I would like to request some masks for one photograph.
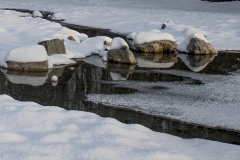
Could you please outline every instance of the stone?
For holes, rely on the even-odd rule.
[[[45,48],[47,52],[47,53],[49,56],[55,54],[65,54],[66,52],[65,48],[64,41],[60,39],[51,39],[53,40],[48,40],[37,43],[40,45],[43,45]]]
[[[109,50],[108,53],[108,61],[111,62],[118,63],[131,64],[135,64],[137,63],[135,58],[131,50],[128,49],[130,48],[121,48],[123,49],[119,49]]]
[[[21,71],[27,72],[31,71],[34,72],[32,71],[37,72],[48,71],[48,61],[46,60],[47,61],[39,62],[28,62],[24,63],[18,62],[8,61],[6,62],[8,67],[8,69],[16,70]]]
[[[52,20],[52,15],[48,15],[47,18],[48,20]]]
[[[141,51],[144,52],[148,52],[146,53],[150,52],[152,53],[161,52],[170,53],[174,53],[176,52],[177,44],[176,42],[169,40],[160,40],[158,41],[147,42],[145,43],[139,44],[135,44],[136,49]]]
[[[73,36],[69,36],[68,39],[72,41],[76,41],[74,37]]]
[[[207,43],[203,40],[196,38],[192,38],[190,41],[189,45],[187,46],[187,50],[189,54],[216,54],[217,52],[214,48],[210,43]]]
[[[165,29],[166,28],[166,24],[163,23],[162,25],[162,29]]]

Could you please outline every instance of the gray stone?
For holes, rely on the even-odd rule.
[[[6,62],[8,66],[8,69],[21,71],[25,71],[27,72],[32,71],[37,72],[48,71],[48,61],[46,60],[47,61],[39,62],[30,62],[24,63],[9,61]]]
[[[68,39],[72,41],[76,41],[74,37],[73,36],[69,36]]]
[[[206,43],[206,42],[200,39],[196,38],[192,38],[190,41],[189,45],[187,46],[187,50],[189,54],[216,54],[217,52],[214,48],[210,43]]]
[[[108,61],[111,62],[118,63],[131,64],[135,64],[137,63],[135,58],[132,52],[132,51],[127,48],[123,48],[121,49],[109,50],[108,53]]]
[[[163,53],[159,52],[161,53],[144,53],[137,56],[139,58],[150,61],[156,63],[165,63],[176,62],[178,61],[177,57],[177,53],[165,53],[161,52]]]
[[[45,48],[47,52],[47,53],[49,56],[55,54],[65,54],[66,52],[65,48],[64,41],[60,39],[51,39],[53,40],[48,40],[37,43],[40,45],[43,45]]]
[[[152,52],[150,53],[159,52],[172,53],[176,52],[177,44],[176,42],[168,40],[159,40],[161,41],[156,41],[148,42],[140,44],[135,44],[135,46],[137,50],[141,50],[143,52]]]

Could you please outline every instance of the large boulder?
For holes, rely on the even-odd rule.
[[[111,62],[118,63],[131,64],[135,64],[137,63],[135,58],[132,52],[129,48],[128,45],[122,38],[117,37],[113,39],[111,43],[110,50],[108,52],[108,61]]]
[[[39,45],[43,45],[45,48],[47,52],[47,53],[49,56],[55,54],[65,54],[66,52],[64,42],[62,39],[60,39],[56,38],[58,39],[46,40],[38,43]]]
[[[39,45],[27,45],[29,46],[25,46],[17,48],[9,52],[6,58],[6,66],[8,69],[24,71],[48,71],[48,57],[46,51],[44,47]]]
[[[177,44],[175,41],[167,40],[161,40],[157,41],[148,42],[140,44],[135,44],[135,46],[137,49],[142,51],[143,52],[151,53],[158,52],[172,53],[176,52]]]
[[[139,32],[134,38],[134,44],[136,49],[141,51],[144,52],[149,52],[153,53],[158,52],[172,53],[176,52],[177,44],[175,41],[175,40],[172,35],[168,33],[154,32]]]
[[[217,52],[211,44],[206,42],[205,41],[198,38],[192,38],[190,41],[189,45],[187,46],[187,50],[189,54],[216,54]]]

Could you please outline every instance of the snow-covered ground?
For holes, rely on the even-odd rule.
[[[67,111],[59,107],[41,106],[32,102],[19,102],[6,95],[1,95],[0,98],[0,154],[1,160],[18,159],[27,159],[31,160],[36,159],[50,159],[52,160],[69,159],[148,159],[171,160],[176,159],[180,160],[205,159],[225,159],[238,160],[240,151],[240,147],[236,145],[227,144],[199,139],[184,139],[162,133],[154,132],[140,125],[134,124],[128,125],[111,118],[102,118],[94,114],[80,111]]]
[[[218,50],[239,50],[240,48],[238,43],[240,40],[240,15],[240,2],[230,2],[214,3],[198,0],[184,0],[180,1],[170,0],[161,0],[157,1],[153,0],[148,1],[142,0],[129,1],[127,0],[118,1],[114,0],[71,0],[67,1],[61,0],[44,0],[40,2],[34,2],[27,0],[20,1],[12,0],[2,1],[0,7],[11,7],[29,9],[34,9],[50,11],[57,13],[63,13],[67,23],[77,24],[95,27],[106,28],[119,32],[127,33],[135,31],[148,31],[154,29],[161,29],[162,23],[171,21],[174,25],[161,32],[170,32],[179,44],[184,40],[183,31],[186,28],[192,27],[198,29],[207,36],[207,40]]]

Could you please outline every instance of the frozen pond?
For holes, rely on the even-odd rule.
[[[215,104],[220,100],[212,95],[211,101],[198,92],[203,87],[213,82],[217,82],[231,77],[233,72],[235,75],[240,66],[240,54],[224,54],[201,56],[190,56],[182,54],[173,55],[159,54],[136,54],[138,62],[138,66],[132,66],[108,63],[103,63],[101,59],[97,56],[92,56],[82,60],[78,60],[74,71],[69,71],[69,66],[55,68],[47,73],[22,73],[3,70],[0,74],[1,78],[0,89],[1,94],[7,94],[15,99],[23,101],[32,101],[47,106],[58,106],[70,110],[78,110],[92,112],[104,117],[112,117],[126,123],[136,123],[141,124],[153,130],[171,134],[186,138],[201,138],[236,144],[240,144],[240,133],[238,128],[233,128],[228,121],[232,118],[238,121],[231,112],[239,115],[239,106],[224,105],[220,108],[209,105],[209,103]],[[189,103],[188,114],[194,116],[201,116],[206,119],[199,123],[197,118],[195,122],[184,118],[186,109],[179,104],[180,108],[176,109],[178,102],[184,105],[185,101]],[[226,119],[226,123],[221,126],[215,126],[215,123],[209,119],[208,115],[215,113],[222,115]],[[51,83],[49,78],[53,75],[60,76],[58,83]],[[204,112],[195,114],[194,109],[198,111],[204,108]],[[199,107],[195,105],[193,101],[202,102]],[[191,89],[195,89],[197,94],[191,94]],[[217,118],[212,115],[212,119],[217,121],[222,119]],[[161,101],[163,104],[157,104],[162,98],[167,99]],[[202,104],[207,105],[202,108]],[[193,103],[193,108],[190,107]],[[171,103],[177,103],[176,105]]]

